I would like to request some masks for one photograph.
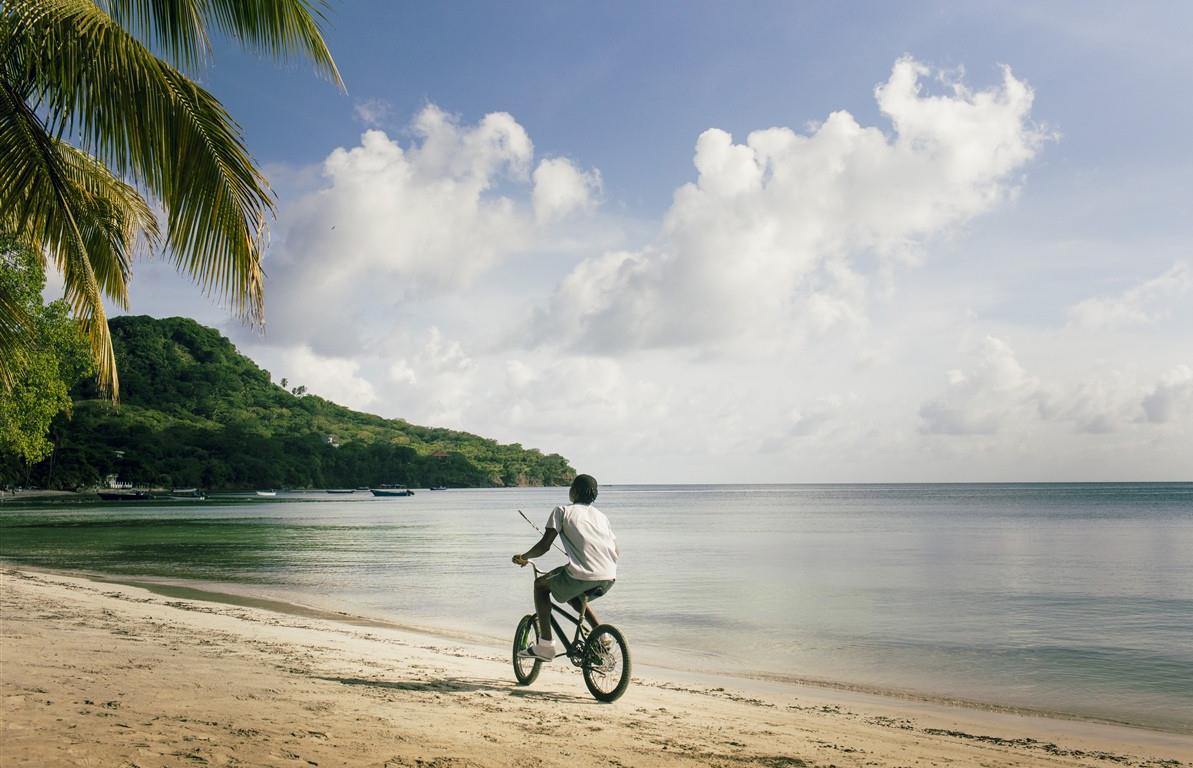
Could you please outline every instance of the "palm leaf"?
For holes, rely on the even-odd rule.
[[[0,227],[13,231],[55,262],[64,275],[68,302],[89,333],[101,383],[117,396],[118,384],[101,294],[106,294],[125,306],[133,255],[158,245],[157,221],[141,192],[156,200],[165,212],[167,254],[206,291],[254,322],[263,321],[263,277],[259,260],[274,202],[266,180],[252,164],[239,128],[214,97],[148,48],[133,35],[138,34],[183,68],[205,64],[212,31],[237,39],[249,48],[280,58],[298,55],[311,59],[318,70],[342,88],[340,77],[320,33],[322,0],[5,0],[0,9]],[[18,322],[9,302],[0,302],[0,350],[13,347]]]
[[[150,206],[134,187],[112,175],[110,171],[93,157],[64,142],[54,142],[65,176],[75,188],[82,211],[78,219],[90,262],[102,292],[125,308],[128,304],[128,288],[134,256],[152,254],[159,241],[158,222]]]
[[[94,227],[103,227],[90,219],[97,208],[106,206],[88,198],[87,191],[77,185],[80,164],[77,157],[65,161],[58,141],[47,134],[42,123],[18,94],[14,94],[6,81],[0,77],[0,228],[13,232],[53,257],[64,278],[67,302],[89,338],[101,385],[117,397],[119,385],[100,287],[88,253],[88,235]]]
[[[158,239],[157,221],[147,203],[132,186],[114,177],[102,164],[69,144],[36,134],[37,124],[26,131],[2,130],[19,119],[0,107],[0,130],[0,157],[6,171],[16,171],[12,178],[0,170],[0,181],[8,192],[25,190],[23,195],[0,194],[4,214],[0,214],[0,227],[5,231],[38,231],[70,229],[70,226],[45,221],[46,217],[61,213],[64,200],[75,209],[70,212],[99,290],[125,307],[134,254],[151,250]],[[0,294],[0,384],[11,385],[17,364],[32,341],[32,318],[14,297]],[[36,188],[12,185],[15,178],[36,178],[40,176],[58,191],[58,199],[40,202],[20,198],[33,194]],[[110,345],[98,338],[96,348],[97,363],[110,358]],[[50,243],[55,263],[61,268],[73,255],[61,253]],[[115,394],[119,385],[114,375],[100,380]],[[81,314],[93,313],[94,295],[83,292],[88,306]],[[30,168],[24,160],[40,156],[43,168]],[[77,248],[78,238],[69,235],[66,248]],[[35,236],[30,244],[36,249],[45,242]],[[34,139],[22,148],[21,135]],[[17,212],[30,213],[19,219]],[[102,303],[98,310],[102,319]]]
[[[21,40],[21,77],[30,84],[31,100],[53,117],[47,129],[76,138],[85,150],[110,167],[118,177],[133,177],[166,211],[168,255],[210,295],[214,295],[239,314],[259,323],[263,317],[263,277],[260,266],[261,245],[267,235],[266,220],[274,209],[267,181],[251,162],[238,127],[215,98],[176,69],[161,61],[90,0],[10,0],[15,14],[14,38]]]
[[[179,66],[195,69],[202,66],[209,55],[211,29],[241,42],[254,51],[280,59],[297,56],[309,59],[320,74],[342,88],[340,75],[323,39],[319,24],[324,20],[325,3],[305,0],[100,0],[115,20]]]

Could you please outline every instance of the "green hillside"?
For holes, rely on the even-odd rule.
[[[29,481],[42,487],[69,488],[92,484],[111,473],[139,485],[216,489],[359,486],[393,482],[416,486],[495,486],[568,484],[575,473],[563,457],[446,429],[429,428],[354,411],[313,395],[295,395],[271,381],[270,374],[242,355],[216,331],[184,318],[156,319],[142,316],[114,318],[110,324],[120,372],[122,401],[117,408],[100,398],[90,382],[76,390],[73,416],[59,418],[52,429],[56,447],[53,457],[34,467]]]

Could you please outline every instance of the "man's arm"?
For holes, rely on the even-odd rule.
[[[549,550],[557,535],[557,531],[552,528],[546,528],[540,540],[529,550],[523,554],[514,555],[512,559],[514,563],[524,567],[530,560],[541,556]]]

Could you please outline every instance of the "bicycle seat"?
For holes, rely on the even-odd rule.
[[[595,587],[584,592],[583,595],[586,599],[591,600],[601,597],[606,593],[606,589],[603,585],[601,586]]]

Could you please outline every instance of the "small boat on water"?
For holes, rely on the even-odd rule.
[[[431,491],[438,491],[447,490],[447,487],[442,485],[437,485],[439,486],[432,486],[428,489]]]
[[[356,492],[356,489],[326,489],[326,493],[331,494],[352,494]]]
[[[415,493],[403,485],[395,484],[382,484],[380,487],[371,489],[373,495],[379,497],[388,497],[411,496]]]
[[[97,494],[101,500],[108,501],[143,501],[152,500],[153,496],[149,491],[129,489],[127,490],[117,490],[97,491]]]
[[[183,489],[174,489],[169,493],[170,498],[179,499],[187,499],[202,500],[206,499],[206,495],[195,488],[187,488]]]
[[[271,490],[265,491],[259,490],[255,492],[257,497],[277,497],[277,491]]]

